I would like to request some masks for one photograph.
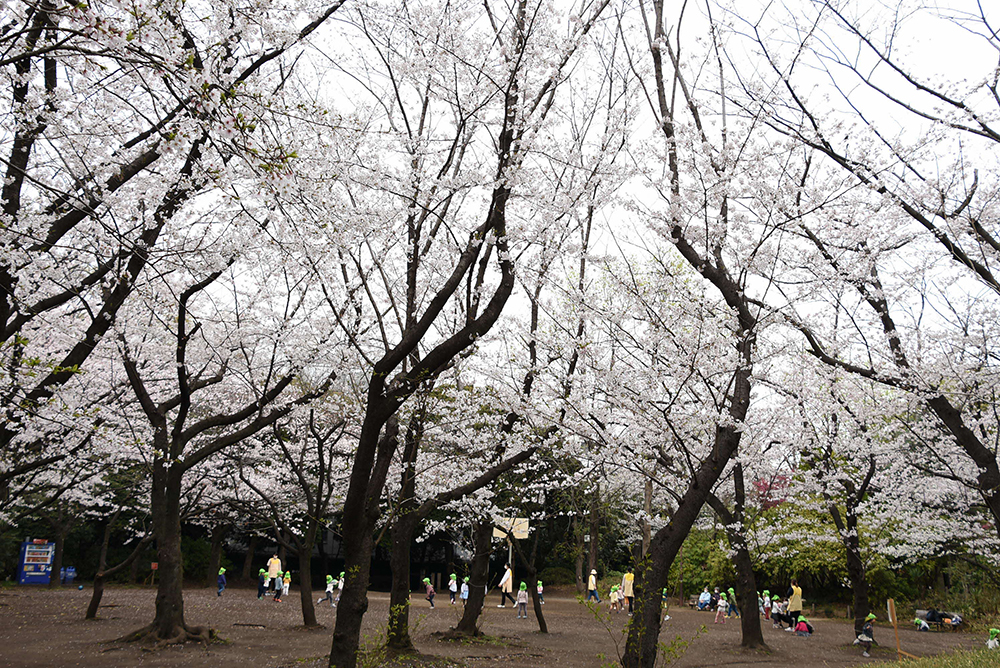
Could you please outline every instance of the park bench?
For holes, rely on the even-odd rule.
[[[941,631],[947,630],[956,631],[960,624],[946,623],[943,618],[933,621],[926,618],[929,610],[917,609],[915,613],[917,617],[926,621],[930,627],[936,630]],[[951,618],[951,613],[950,613],[940,611],[938,612],[946,617]]]

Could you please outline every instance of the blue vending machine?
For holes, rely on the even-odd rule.
[[[48,584],[50,580],[55,544],[43,539],[29,539],[21,544],[18,578],[18,584]]]

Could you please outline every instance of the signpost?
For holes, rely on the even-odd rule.
[[[894,629],[897,651],[898,660],[903,661],[904,656],[910,658],[915,659],[920,658],[901,650],[900,640],[899,639],[898,626],[894,601],[892,598],[887,600],[887,612]]]
[[[46,584],[50,583],[52,563],[54,556],[55,544],[43,539],[30,539],[23,542],[21,546],[18,574],[18,584]]]
[[[513,548],[510,539],[510,535],[519,540],[526,539],[530,530],[528,518],[510,518],[498,517],[493,532],[493,537],[498,538],[506,538],[508,542],[508,564],[513,565]]]

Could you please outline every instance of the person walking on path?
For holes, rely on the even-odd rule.
[[[731,586],[728,590],[728,606],[727,616],[734,616],[738,618],[740,617],[739,609],[738,609],[735,591]]]
[[[225,574],[226,570],[224,567],[219,569],[217,580],[218,590],[217,594],[220,598],[224,590],[225,590],[227,582]]]
[[[457,574],[451,574],[448,586],[450,598],[450,604],[453,605],[456,603],[456,598],[458,590],[457,578]]]
[[[460,597],[462,601],[463,607],[467,602],[469,594],[469,577],[467,576],[463,578],[460,593]]]
[[[623,576],[622,580],[621,589],[622,595],[627,602],[628,606],[628,615],[633,616],[634,588],[634,575],[630,567]]]
[[[499,584],[499,586],[501,593],[501,603],[496,607],[501,608],[505,608],[506,599],[510,599],[511,603],[516,606],[516,601],[512,595],[513,587],[513,575],[512,570],[509,564],[505,564],[505,571]]]
[[[799,587],[796,579],[792,579],[786,596],[788,600],[787,614],[794,620],[798,619],[802,612],[802,589]],[[792,626],[785,630],[790,632],[794,630],[794,622]]]
[[[289,592],[291,581],[291,572],[286,570],[282,579],[282,597],[287,596]]]
[[[599,605],[601,601],[597,588],[597,570],[592,568],[588,581],[586,601],[589,601],[593,597]]]

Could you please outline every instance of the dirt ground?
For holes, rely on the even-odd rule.
[[[112,641],[152,620],[155,589],[107,589],[97,622],[82,619],[90,594],[90,588],[53,590],[22,587],[0,590],[0,666],[16,668],[61,666],[102,667],[164,667],[203,666],[243,668],[280,668],[324,666],[323,656],[328,653],[336,610],[324,603],[316,609],[324,630],[303,630],[298,591],[294,591],[279,604],[267,599],[258,602],[255,589],[229,588],[220,599],[210,588],[185,589],[186,620],[190,625],[210,625],[226,641],[209,646],[187,645],[155,650]],[[470,667],[565,667],[598,667],[617,658],[616,642],[623,645],[626,614],[612,615],[606,625],[568,593],[547,592],[544,611],[550,634],[539,634],[533,617],[519,621],[513,608],[497,609],[495,596],[491,596],[484,611],[486,634],[503,638],[499,644],[465,644],[443,641],[432,635],[456,625],[461,607],[449,605],[446,594],[433,611],[417,593],[413,595],[411,621],[416,627],[414,637],[419,650],[428,655],[453,658]],[[741,653],[738,619],[723,625],[713,625],[713,613],[674,608],[662,630],[661,641],[668,642],[679,636],[691,643],[674,665],[680,668],[783,666],[842,668],[896,659],[892,629],[883,622],[876,627],[876,639],[884,645],[875,649],[871,659],[862,659],[847,621],[811,618],[817,633],[807,639],[764,625],[764,634],[771,653]],[[982,645],[983,639],[964,633],[920,633],[905,627],[900,634],[903,649],[919,657]],[[372,592],[364,632],[373,644],[384,630],[389,594]]]

